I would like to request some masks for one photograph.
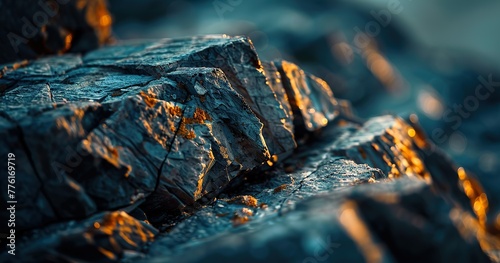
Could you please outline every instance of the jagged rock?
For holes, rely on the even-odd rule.
[[[20,240],[18,246],[23,248],[13,257],[9,254],[5,254],[0,257],[2,262],[17,262],[21,261],[26,262],[35,260],[40,262],[63,262],[76,261],[109,262],[117,261],[132,253],[140,253],[142,247],[153,239],[159,233],[154,227],[131,217],[126,212],[107,212],[98,214],[82,221],[71,221],[60,225],[56,225],[37,230],[31,233],[32,237],[29,242],[24,242]]]
[[[307,76],[310,94],[286,94],[281,82],[297,81],[293,75],[281,76],[272,63],[261,65],[250,41],[242,37],[211,36],[116,45],[91,52],[84,56],[70,54],[44,58],[17,66],[9,66],[0,79],[3,84],[0,109],[1,115],[21,132],[17,137],[28,157],[32,172],[19,173],[31,182],[45,182],[34,186],[47,201],[20,208],[22,218],[36,218],[19,229],[28,229],[52,222],[86,217],[98,211],[112,210],[146,201],[142,206],[151,222],[158,223],[192,205],[203,197],[213,198],[236,176],[264,165],[270,165],[290,154],[296,146],[289,100],[305,102],[304,111],[322,111],[329,120],[335,117],[335,100],[325,84],[311,76]],[[15,152],[17,148],[13,142],[5,142],[5,148]],[[78,208],[67,209],[69,203],[79,204]],[[314,103],[304,95],[314,97]],[[44,212],[48,203],[51,208]],[[33,214],[47,215],[42,217]]]
[[[183,206],[191,204],[206,193],[217,191],[240,171],[254,168],[268,159],[268,152],[260,132],[262,125],[238,94],[233,91],[221,71],[215,69],[194,69],[170,73],[173,79],[178,79],[178,83],[165,78],[131,90],[128,96],[122,94],[119,98],[110,96],[102,103],[90,102],[79,104],[59,104],[38,114],[30,114],[23,117],[15,111],[9,111],[13,119],[18,120],[23,131],[23,137],[34,160],[34,167],[44,182],[43,186],[53,207],[60,209],[65,206],[63,202],[74,202],[82,205],[76,210],[63,209],[64,213],[51,220],[64,219],[87,216],[96,211],[116,209],[142,199],[156,189],[158,190],[146,207],[162,205],[158,215],[165,216],[172,210],[178,210]],[[65,90],[53,89],[52,96],[59,99]],[[43,223],[32,220],[24,229]],[[229,109],[237,109],[237,114],[228,115]],[[81,88],[80,92],[92,88],[91,84]],[[48,191],[67,187],[68,191]],[[44,208],[43,203],[36,212],[37,213]],[[102,96],[98,94],[88,100]],[[48,137],[42,141],[37,138]],[[54,154],[47,156],[47,151]],[[173,148],[175,153],[169,155]],[[203,87],[198,81],[205,83]],[[57,195],[64,194],[64,198]],[[223,103],[222,98],[228,102]]]
[[[223,186],[243,171],[248,171],[259,166],[269,158],[269,153],[261,133],[262,125],[246,104],[241,96],[233,90],[221,71],[213,68],[185,69],[179,68],[179,70],[168,74],[169,78],[177,80],[179,85],[183,86],[191,95],[185,100],[182,112],[183,119],[176,133],[177,135],[172,143],[170,152],[167,156],[160,172],[159,183],[155,192],[143,206],[152,222],[159,222],[168,215],[170,211],[179,211],[186,206],[192,204],[208,193],[218,194]],[[173,195],[176,199],[168,198]]]
[[[339,114],[338,103],[334,98],[331,90],[326,82],[308,74],[307,74],[296,65],[286,61],[279,61],[275,63],[281,75],[284,88],[287,94],[294,117],[294,125],[296,129],[304,129],[308,131],[314,131],[325,126]]]
[[[81,55],[56,56],[8,66],[0,78],[0,154],[14,152],[20,165],[16,175],[23,188],[17,194],[18,229],[28,249],[22,252],[24,256],[60,260],[92,260],[141,259],[144,255],[130,252],[143,250],[157,232],[148,222],[168,233],[155,240],[147,252],[146,260],[182,262],[212,259],[222,253],[222,261],[284,260],[317,262],[326,260],[351,261],[435,261],[447,258],[466,261],[473,257],[481,262],[488,262],[484,252],[491,253],[495,238],[485,227],[488,197],[472,176],[457,168],[427,140],[413,118],[408,122],[393,116],[376,117],[362,124],[355,120],[348,102],[335,99],[327,84],[288,62],[260,63],[249,39],[238,37],[210,36],[148,42],[123,43]],[[420,247],[402,246],[400,241],[422,240]],[[451,253],[450,247],[458,247],[461,253]],[[300,148],[294,153],[297,141],[303,139]],[[464,233],[482,233],[471,237],[463,237]],[[0,181],[0,187],[6,188],[6,181]],[[59,231],[69,225],[69,231]],[[73,223],[75,218],[85,220]],[[138,219],[130,218],[124,211]]]
[[[291,131],[295,131],[293,123],[294,118],[290,102],[283,85],[282,78],[280,73],[273,62],[262,62],[262,68],[266,76],[266,82],[274,92],[277,99],[279,100],[280,104],[284,111],[286,115],[284,122],[286,129]],[[289,153],[281,154],[280,159],[286,158]]]
[[[397,118],[387,116],[370,120],[362,127],[352,124],[341,126],[327,126],[316,140],[270,171],[265,177],[249,177],[244,185],[232,192],[230,196],[218,199],[213,205],[202,208],[196,213],[169,229],[168,234],[157,239],[150,248],[146,261],[158,262],[168,260],[179,262],[195,262],[205,260],[256,262],[280,261],[293,262],[321,262],[326,260],[344,262],[369,262],[373,259],[380,259],[384,262],[420,262],[424,260],[439,262],[444,258],[451,258],[461,262],[469,262],[473,259],[483,262],[490,262],[478,243],[488,242],[494,236],[475,237],[475,231],[482,231],[477,220],[467,208],[453,201],[435,183],[430,184],[416,176],[401,174],[398,179],[388,177],[383,171],[364,164],[357,164],[336,151],[341,138],[348,139],[353,133],[364,133],[364,139],[377,137],[384,130],[393,130],[395,126],[414,127]],[[242,208],[251,209],[253,216],[247,215],[244,224],[234,228],[233,214],[241,214]],[[395,133],[390,142],[406,139],[416,144],[417,136],[411,137],[402,133]],[[241,200],[243,196],[251,196],[256,206],[231,200]],[[406,149],[413,152],[413,158],[427,158],[417,149]],[[442,170],[432,169],[437,173],[446,173],[446,169]],[[456,252],[455,247],[461,247],[460,252]],[[441,160],[431,160],[428,162],[441,162]],[[291,165],[295,167],[284,173]]]
[[[169,229],[169,234],[159,239],[151,246],[149,255],[153,258],[162,258],[184,253],[180,250],[191,243],[196,243],[214,236],[231,235],[233,227],[233,215],[240,212],[243,207],[253,210],[253,216],[248,216],[248,224],[255,225],[264,225],[287,210],[293,207],[303,200],[319,194],[331,192],[354,185],[377,181],[384,178],[380,170],[372,168],[364,164],[359,165],[351,161],[341,157],[331,155],[330,151],[336,137],[347,129],[355,129],[355,126],[348,125],[344,127],[329,126],[323,132],[313,143],[299,149],[300,151],[286,160],[284,164],[279,164],[264,175],[249,176],[242,187],[234,191],[229,191],[230,195],[220,197],[213,205],[202,208],[191,216]],[[290,173],[285,173],[283,167],[297,165]]]
[[[98,66],[109,66],[146,72],[153,75],[161,76],[179,67],[213,67],[220,68],[225,74],[233,87],[245,100],[264,125],[263,130],[263,135],[269,148],[271,155],[288,155],[295,147],[293,132],[287,124],[287,115],[272,89],[266,82],[266,77],[256,53],[250,40],[246,38],[238,37],[233,38],[225,36],[207,36],[181,39],[168,39],[151,43],[133,44],[129,45],[105,48],[87,55],[83,58],[89,65]]]
[[[108,11],[104,0],[86,0],[82,1],[70,0],[43,0],[39,1],[33,0],[23,1],[7,0],[0,3],[0,47],[3,52],[0,55],[0,64],[25,59],[33,59],[42,55],[70,52],[79,52],[88,51],[110,41],[111,33],[111,17]]]
[[[179,247],[177,253],[168,257],[157,255],[147,259],[148,262],[161,262],[168,259],[177,262],[194,262],[216,260],[222,262],[267,262],[271,261],[288,262],[404,262],[441,262],[443,258],[452,259],[458,262],[491,262],[481,249],[478,241],[462,236],[451,215],[462,213],[448,203],[440,196],[435,194],[424,181],[408,178],[395,181],[361,186],[338,192],[316,197],[300,202],[291,210],[284,212],[281,216],[247,223],[247,228],[242,227],[236,232],[227,232],[199,242],[193,242]],[[160,238],[158,245],[163,245]]]
[[[20,224],[17,229],[21,230],[30,228],[54,221],[86,217],[98,211],[116,209],[142,199],[154,190],[156,183],[157,170],[146,157],[155,156],[155,152],[143,154],[139,153],[133,140],[146,144],[155,142],[153,135],[159,129],[169,131],[162,126],[176,121],[170,118],[164,104],[156,107],[158,115],[152,110],[147,110],[147,106],[142,97],[136,96],[115,104],[80,103],[61,105],[38,112],[29,112],[23,119],[16,121],[20,131],[18,139],[23,143],[23,150],[27,152],[30,158],[24,165],[32,167],[33,172],[24,174],[23,171],[17,171],[17,178],[33,177],[24,184],[34,193],[41,194],[49,201],[49,206],[42,202],[35,202],[29,206],[20,206],[17,210],[20,219],[26,218],[29,224]],[[53,217],[46,218],[42,221],[34,220],[41,217],[32,215],[47,213],[48,209],[53,209]],[[163,117],[165,121],[162,125],[148,124],[151,118],[159,119]],[[17,155],[20,149],[13,148],[14,144],[2,146]],[[124,128],[137,138],[127,135],[123,136]],[[21,200],[25,200],[22,192],[16,196]],[[140,124],[148,125],[151,133],[147,133],[148,129]],[[136,123],[137,119],[145,123]],[[161,165],[162,158],[157,165]]]
[[[415,176],[425,178],[430,176],[423,162],[423,156],[419,156],[417,151],[418,147],[416,143],[419,138],[413,138],[419,136],[413,127],[404,122],[402,119],[390,115],[386,116],[376,117],[367,121],[361,129],[343,134],[336,140],[334,148],[335,153],[361,164],[367,164],[372,167],[381,169],[386,177],[399,177],[400,175]]]

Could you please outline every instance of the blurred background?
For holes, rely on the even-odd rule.
[[[417,113],[421,123],[430,138],[438,145],[447,151],[457,163],[478,175],[486,188],[496,180],[500,157],[500,28],[500,1],[486,1],[445,0],[441,1],[383,0],[318,1],[278,0],[274,1],[252,0],[214,0],[208,1],[186,0],[171,1],[151,0],[109,0],[109,6],[113,19],[113,32],[118,39],[153,38],[177,37],[210,34],[246,35],[251,38],[262,60],[285,59],[296,63],[329,83],[336,97],[351,100],[359,116],[364,118],[387,113],[402,115]]]

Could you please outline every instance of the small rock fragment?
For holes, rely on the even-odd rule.
[[[146,223],[139,221],[123,212],[118,211],[101,213],[79,222],[56,224],[37,231],[42,233],[35,239],[30,242],[18,245],[23,247],[23,249],[16,250],[16,260],[25,261],[31,261],[36,258],[37,261],[97,261],[101,262],[118,261],[122,259],[127,251],[133,251],[140,253],[143,247],[146,243],[151,242],[158,232],[156,229]],[[6,262],[13,256],[4,252],[0,257],[1,262]]]
[[[324,81],[306,73],[295,64],[285,61],[278,61],[274,63],[278,69],[294,116],[293,123],[298,134],[308,131],[314,131],[326,126],[328,122],[333,120],[339,114],[338,103],[334,97],[330,88]]]

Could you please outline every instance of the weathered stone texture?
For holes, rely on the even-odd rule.
[[[454,166],[444,154],[425,138],[414,116],[407,121],[395,116],[374,117],[364,122],[356,120],[349,103],[335,98],[326,83],[287,61],[260,62],[250,40],[242,37],[209,36],[123,43],[90,52],[85,55],[69,54],[4,66],[0,80],[0,155],[5,156],[10,152],[16,154],[17,214],[21,259],[106,261],[127,260],[194,262],[216,259],[228,262],[282,261],[293,262],[347,261],[366,262],[437,262],[446,259],[462,262],[486,262],[498,252],[498,231],[494,218],[497,205],[488,203],[488,194],[474,176]],[[7,189],[6,180],[1,180],[0,187]],[[6,170],[5,163],[0,163],[0,170]],[[159,228],[164,234],[155,238]],[[2,201],[8,200],[4,191]]]
[[[117,45],[97,50],[84,55],[68,55],[44,58],[27,63],[7,66],[1,79],[3,84],[0,110],[12,127],[21,131],[17,139],[23,142],[33,170],[25,176],[37,176],[37,180],[29,180],[34,189],[39,189],[54,211],[52,215],[21,227],[27,229],[55,221],[86,217],[98,211],[111,210],[146,201],[143,206],[151,221],[158,222],[189,207],[206,195],[215,196],[236,176],[264,165],[270,165],[291,154],[296,145],[292,120],[298,118],[291,115],[290,98],[294,101],[304,100],[304,111],[321,111],[325,120],[311,132],[327,124],[326,118],[334,119],[335,100],[324,82],[308,76],[308,94],[287,93],[281,84],[296,76],[281,76],[272,63],[266,63],[267,74],[258,58],[249,39],[240,37],[211,36]],[[21,213],[42,214],[46,204],[41,202],[34,208],[20,209]],[[8,151],[15,151],[14,144],[5,142]],[[32,185],[36,181],[44,181],[41,185]],[[314,105],[308,97],[315,99]]]

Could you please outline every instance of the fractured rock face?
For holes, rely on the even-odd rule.
[[[351,124],[326,127],[321,134],[291,157],[268,172],[266,179],[249,176],[244,185],[218,200],[212,205],[202,208],[191,216],[173,226],[166,235],[158,238],[152,245],[144,262],[159,262],[163,261],[192,262],[215,260],[223,262],[267,262],[272,261],[295,262],[319,262],[323,261],[356,262],[439,262],[446,257],[461,262],[491,262],[484,250],[491,254],[494,237],[484,233],[478,225],[478,221],[467,208],[441,190],[435,182],[427,182],[411,173],[389,178],[382,169],[371,167],[359,159],[355,161],[346,156],[340,147],[340,140],[364,141],[369,141],[403,124],[408,128],[413,126],[400,119],[388,116],[371,119],[361,127]],[[403,139],[415,143],[417,138],[395,132],[390,144]],[[418,149],[411,149],[414,158],[427,159]],[[437,174],[447,172],[446,170],[432,169]],[[450,181],[449,188],[460,189]],[[235,223],[235,215],[240,215],[236,219],[237,231],[233,230]],[[429,159],[428,164],[443,161]],[[242,216],[242,211],[252,211]],[[240,201],[252,199],[252,203]],[[356,132],[364,136],[353,136]]]
[[[429,261],[452,260],[488,262],[486,254],[495,249],[495,236],[490,235],[492,216],[488,209],[488,198],[474,177],[457,168],[425,138],[412,117],[408,122],[393,116],[375,117],[363,123],[355,122],[348,102],[335,99],[327,84],[286,61],[260,62],[249,40],[241,37],[210,36],[148,42],[125,43],[90,52],[84,56],[67,54],[6,66],[0,79],[0,154],[14,153],[18,164],[16,174],[18,185],[17,228],[22,238],[22,258],[36,257],[42,261],[55,260],[148,260],[186,262],[215,259],[226,261],[259,261],[316,262],[328,260],[370,262]],[[154,240],[157,230],[148,223],[168,232]],[[416,247],[403,245],[419,240]],[[5,179],[0,186],[7,189]],[[8,200],[5,191],[1,199]]]
[[[335,143],[335,152],[340,155],[344,156],[358,163],[365,163],[372,167],[381,169],[387,177],[399,177],[400,175],[415,176],[423,178],[427,178],[430,176],[423,162],[423,157],[418,155],[418,147],[416,144],[418,138],[413,138],[418,136],[414,128],[401,119],[393,116],[383,116],[370,119],[364,125],[362,129],[352,132],[348,132],[340,136]]]
[[[241,96],[234,91],[220,70],[211,68],[189,69],[180,69],[167,75],[170,78],[178,81],[178,85],[189,91],[190,95],[176,112],[182,115],[182,120],[172,144],[170,152],[166,158],[160,173],[159,183],[155,192],[143,206],[150,216],[150,220],[155,222],[168,215],[168,211],[179,210],[199,199],[207,193],[218,193],[221,187],[225,185],[242,171],[247,171],[259,166],[269,158],[269,154],[261,132],[262,125],[246,104]],[[171,200],[167,196],[172,196],[172,192],[177,199]]]
[[[295,147],[293,132],[288,125],[284,125],[289,121],[284,109],[272,88],[266,82],[266,77],[256,53],[250,40],[240,37],[231,38],[224,36],[209,36],[207,37],[197,37],[185,39],[168,39],[152,43],[137,45],[127,45],[123,48],[119,47],[109,47],[89,54],[83,58],[89,65],[98,66],[107,66],[146,72],[152,75],[161,76],[180,67],[213,67],[220,68],[224,73],[234,89],[239,93],[264,125],[262,132],[270,151],[271,155],[289,154]]]
[[[458,212],[441,197],[435,194],[425,182],[408,177],[400,180],[356,187],[340,192],[317,196],[301,202],[292,209],[285,212],[279,217],[273,217],[251,223],[249,227],[234,233],[224,232],[212,238],[178,247],[176,252],[171,255],[153,248],[156,253],[145,261],[150,262],[160,262],[166,260],[178,262],[194,262],[215,260],[219,262],[268,262],[272,261],[285,262],[401,262],[441,262],[443,258],[449,258],[461,262],[490,262],[490,258],[481,251],[478,241],[462,236],[449,214]],[[157,246],[165,247],[166,243],[159,239]]]
[[[2,132],[9,133],[19,129],[16,142],[4,141],[7,151],[20,151],[15,145],[20,144],[32,169],[25,171],[30,182],[44,182],[33,186],[36,194],[30,194],[30,200],[41,194],[41,201],[20,209],[20,214],[36,219],[20,227],[27,229],[55,221],[86,217],[98,211],[111,210],[141,203],[151,222],[159,223],[172,214],[178,213],[206,196],[210,198],[217,195],[233,178],[266,164],[270,165],[290,154],[295,148],[294,125],[308,127],[313,123],[312,131],[324,126],[299,115],[293,117],[292,106],[302,101],[303,113],[319,112],[325,119],[332,120],[337,113],[336,101],[324,82],[302,72],[306,82],[299,93],[289,92],[281,83],[299,83],[303,76],[282,75],[273,63],[260,63],[250,40],[240,37],[210,36],[171,40],[163,40],[112,46],[91,52],[84,56],[72,55],[45,58],[15,66],[8,66],[1,79],[2,91],[0,111],[6,125]]]
[[[304,129],[308,131],[315,131],[325,126],[339,114],[337,105],[338,104],[334,97],[330,88],[324,81],[306,73],[295,64],[285,61],[279,61],[275,63],[282,77],[282,82],[287,94],[294,117],[294,125],[296,129]]]

